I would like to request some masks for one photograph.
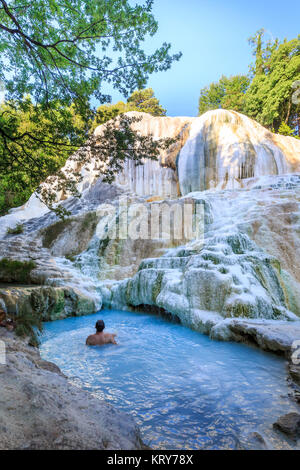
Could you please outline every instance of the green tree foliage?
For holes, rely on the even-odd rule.
[[[100,106],[97,110],[96,116],[91,127],[93,131],[97,126],[117,117],[119,115],[130,111],[134,111],[145,112],[153,115],[154,116],[166,116],[166,110],[160,105],[159,101],[155,96],[153,89],[150,88],[146,89],[134,91],[128,99],[126,103],[120,101],[115,104],[105,104]]]
[[[110,120],[114,119],[119,115],[127,112],[128,110],[127,104],[121,101],[120,101],[115,104],[104,104],[100,106],[97,110],[97,112],[94,120],[91,127],[91,130],[93,130],[98,126]]]
[[[264,57],[263,42],[263,38],[265,31],[263,28],[256,32],[254,36],[249,38],[248,42],[252,48],[253,52],[253,54],[255,57],[255,64],[250,66],[250,71],[252,75],[259,75],[263,73],[264,71]],[[271,45],[271,42],[268,43],[268,49]]]
[[[219,108],[233,110],[240,112],[243,112],[245,99],[245,94],[249,84],[249,77],[242,75],[239,75],[230,77],[222,76],[218,82],[210,84],[210,86],[203,88],[200,93],[198,112],[198,116],[210,110],[219,109]]]
[[[212,82],[208,87],[204,87],[200,92],[199,102],[198,107],[198,114],[199,116],[210,110],[219,109],[221,106],[221,101],[224,95],[224,90],[220,83],[221,82]]]
[[[32,2],[0,0],[0,79],[5,87],[7,109],[2,110],[0,117],[0,161],[1,185],[11,189],[16,183],[16,188],[33,188],[49,174],[53,174],[65,159],[87,139],[89,127],[88,123],[94,118],[94,111],[90,108],[91,99],[104,103],[111,102],[111,97],[103,92],[104,86],[111,86],[126,96],[136,90],[144,87],[151,73],[169,69],[173,60],[180,59],[180,54],[170,55],[170,44],[165,43],[148,56],[141,47],[146,35],[153,36],[159,27],[151,12],[153,0],[145,0],[144,5],[134,5],[128,0],[36,0]],[[103,161],[102,148],[94,147],[96,160]],[[60,184],[73,188],[74,179],[70,181],[66,176]],[[28,120],[26,130],[22,129],[22,116]],[[17,196],[9,196],[16,203]],[[4,194],[0,192],[0,202]]]
[[[239,111],[256,120],[271,130],[287,135],[295,136],[298,131],[300,137],[300,36],[290,41],[284,40],[281,44],[278,39],[266,42],[264,40],[265,31],[261,29],[249,40],[255,59],[254,64],[250,66],[250,72],[249,77],[242,75],[233,76],[229,78],[222,76],[220,80],[201,90],[199,101],[199,115],[211,110],[220,108]]]
[[[282,135],[299,138],[298,136],[295,136],[295,130],[293,129],[284,122],[282,122],[278,130],[278,133]]]
[[[9,208],[21,205],[28,199],[37,186],[51,174],[57,172],[64,164],[69,155],[81,144],[87,131],[87,127],[80,115],[75,115],[75,106],[65,107],[57,103],[51,109],[51,114],[47,110],[41,112],[38,105],[33,105],[31,99],[29,97],[21,102],[8,102],[0,104],[0,124],[2,132],[2,138],[0,138],[0,215],[4,214]],[[43,136],[44,142],[41,143],[39,138],[35,140],[35,136]]]
[[[154,116],[166,116],[166,110],[160,105],[159,100],[155,97],[154,92],[152,88],[147,89],[134,91],[132,95],[128,98],[127,103],[128,109],[131,110],[143,112],[148,113]]]
[[[265,47],[263,45],[263,30],[256,37],[256,41],[252,39],[256,61],[255,74],[251,84],[246,94],[245,109],[245,113],[249,116],[254,118],[267,127],[278,132],[282,122],[294,129],[299,123],[300,103],[294,103],[292,98],[295,91],[293,88],[293,83],[300,78],[300,38],[289,41],[285,40],[280,44],[278,40],[267,43]]]

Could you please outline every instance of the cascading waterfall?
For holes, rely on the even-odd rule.
[[[215,188],[222,189],[226,188],[231,189],[239,188],[244,186],[244,180],[250,178],[257,178],[268,175],[278,175],[293,172],[299,166],[299,162],[294,165],[293,157],[287,152],[284,144],[285,138],[281,136],[275,136],[264,128],[247,117],[235,112],[222,110],[217,110],[206,113],[191,123],[189,138],[180,152],[178,160],[178,169],[181,194]],[[300,153],[300,144],[296,152]]]
[[[88,305],[86,299],[91,298],[94,310],[102,305],[125,308],[148,305],[163,309],[181,318],[182,322],[202,331],[208,332],[236,317],[251,319],[291,320],[300,317],[299,285],[300,281],[300,243],[297,235],[300,224],[300,141],[289,137],[275,135],[247,117],[232,111],[216,110],[197,118],[180,118],[154,117],[141,112],[141,120],[133,125],[144,135],[152,134],[154,138],[181,136],[176,144],[167,152],[163,152],[157,162],[150,161],[137,168],[133,162],[125,162],[124,171],[120,173],[112,187],[95,179],[93,159],[76,170],[81,171],[83,179],[78,188],[82,193],[81,200],[58,194],[58,200],[73,214],[68,222],[58,222],[33,195],[24,207],[16,209],[1,219],[0,240],[0,257],[7,249],[13,259],[32,259],[32,249],[37,266],[31,277],[35,284],[65,287],[66,305],[70,296],[77,301],[66,314],[76,311],[81,293],[84,299],[83,306]],[[192,241],[149,239],[145,240],[119,239],[113,235],[114,226],[118,226],[122,211],[122,198],[128,200],[129,208],[138,203],[148,207],[152,204],[182,204],[186,201],[204,205],[204,246],[199,246]],[[18,240],[6,234],[6,228],[19,222],[24,224],[24,235],[19,235]],[[101,140],[101,125],[94,133]],[[75,164],[71,159],[66,164],[66,169]]]
[[[181,248],[169,249],[166,254],[159,258],[147,259],[142,262],[136,275],[131,279],[122,281],[114,286],[108,304],[114,307],[148,305],[154,305],[176,315],[186,324],[196,329],[204,330],[209,311],[213,320],[211,327],[220,322],[225,318],[235,317],[295,320],[300,313],[299,306],[294,309],[288,296],[279,261],[273,256],[258,246],[249,237],[254,216],[259,217],[259,205],[263,202],[270,205],[274,202],[271,197],[260,197],[260,190],[248,192],[241,190],[234,192],[193,193],[194,199],[206,200],[206,208],[210,208],[209,220],[206,229],[204,246],[199,252],[189,249],[189,244]],[[294,312],[290,311],[291,305]]]

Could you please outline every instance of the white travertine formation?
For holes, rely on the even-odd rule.
[[[155,139],[167,137],[175,137],[181,134],[177,146],[162,154],[159,162],[146,161],[143,166],[136,167],[132,161],[126,162],[123,173],[117,176],[117,182],[137,194],[143,196],[147,195],[151,196],[172,197],[180,194],[184,195],[190,192],[215,188],[222,189],[231,189],[244,187],[247,179],[271,175],[279,175],[300,171],[300,141],[294,138],[274,134],[253,120],[236,112],[224,110],[213,110],[197,118],[163,117],[154,117],[148,114],[132,112],[128,115],[142,117],[141,121],[134,124],[134,128],[143,135],[152,134]],[[95,134],[101,136],[101,126],[95,130]],[[175,181],[179,181],[179,189]]]
[[[202,317],[225,319],[234,317],[294,320],[300,317],[300,247],[299,243],[300,181],[300,141],[290,137],[275,135],[251,119],[232,111],[216,110],[197,118],[180,118],[154,117],[140,112],[142,119],[133,126],[144,135],[152,134],[155,139],[180,135],[177,143],[156,162],[150,161],[137,168],[131,162],[126,162],[123,173],[118,175],[114,185],[104,185],[96,175],[93,158],[80,169],[84,178],[78,189],[82,194],[80,201],[59,194],[64,205],[72,212],[72,219],[64,224],[58,223],[53,215],[46,214],[33,195],[26,205],[1,219],[2,248],[11,247],[10,256],[20,259],[32,258],[32,254],[27,255],[25,244],[30,251],[41,243],[45,254],[37,271],[43,283],[58,286],[64,285],[81,290],[84,295],[92,296],[96,304],[127,306],[152,305],[179,316],[184,323],[202,330]],[[98,232],[105,217],[100,215],[107,204],[116,212],[109,220],[118,224],[120,219],[120,197],[129,198],[129,203],[159,204],[160,199],[180,198],[172,202],[181,203],[188,193],[187,199],[205,205],[205,244],[195,249],[193,242],[176,244],[155,239],[121,240],[112,236],[109,230],[100,236]],[[7,225],[12,223],[12,219],[25,222],[26,233],[20,235],[20,241],[5,235]],[[101,140],[102,125],[94,133]],[[69,159],[66,168],[75,164],[74,159]],[[60,270],[66,273],[59,282]],[[108,289],[103,283],[107,281]]]
[[[275,135],[253,120],[241,114],[232,111],[220,110],[215,110],[206,113],[192,122],[189,137],[180,153],[178,161],[178,173],[181,193],[184,195],[190,192],[216,188],[221,189],[231,189],[245,187],[247,178],[257,178],[269,175],[280,175],[300,171],[300,141],[295,138]]]
[[[173,198],[178,196],[178,189],[176,173],[173,169],[177,167],[175,160],[179,150],[184,142],[182,138],[179,138],[178,146],[172,147],[169,152],[162,152],[159,161],[145,161],[143,165],[136,166],[134,161],[126,161],[124,167],[124,171],[119,175],[117,175],[116,182],[125,188],[141,196],[154,196],[169,197]],[[154,117],[145,113],[129,112],[128,115],[132,117],[139,117],[143,118],[139,122],[135,123],[132,127],[143,135],[152,135],[155,140],[165,138],[174,138],[180,135],[185,128],[188,128],[195,118],[183,117]],[[95,131],[96,136],[102,130],[98,128]]]
[[[273,134],[255,121],[239,113],[225,110],[210,111],[199,117],[154,117],[145,113],[129,112],[129,116],[142,118],[139,122],[133,124],[134,129],[145,135],[152,134],[154,139],[179,136],[177,143],[167,151],[163,151],[158,161],[145,161],[143,165],[136,166],[133,161],[125,162],[123,172],[117,175],[115,185],[121,189],[142,196],[172,198],[192,192],[210,189],[224,189],[249,188],[258,182],[259,178],[271,175],[281,175],[300,171],[300,139]],[[14,209],[8,216],[1,218],[0,237],[4,235],[8,226],[42,215],[47,211],[34,194],[22,208]],[[80,170],[83,178],[77,189],[84,195],[96,182],[99,170],[92,158],[79,169],[77,162],[70,158],[62,170]],[[101,139],[102,125],[95,129],[95,135]],[[67,195],[59,193],[58,202],[65,200]]]

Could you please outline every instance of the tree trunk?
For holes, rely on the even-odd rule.
[[[287,125],[289,120],[291,108],[292,103],[290,100],[289,102],[287,114],[285,121],[285,122]]]

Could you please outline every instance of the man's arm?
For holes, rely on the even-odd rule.
[[[117,345],[118,344],[115,339],[115,336],[116,338],[117,334],[111,334],[111,343]]]

